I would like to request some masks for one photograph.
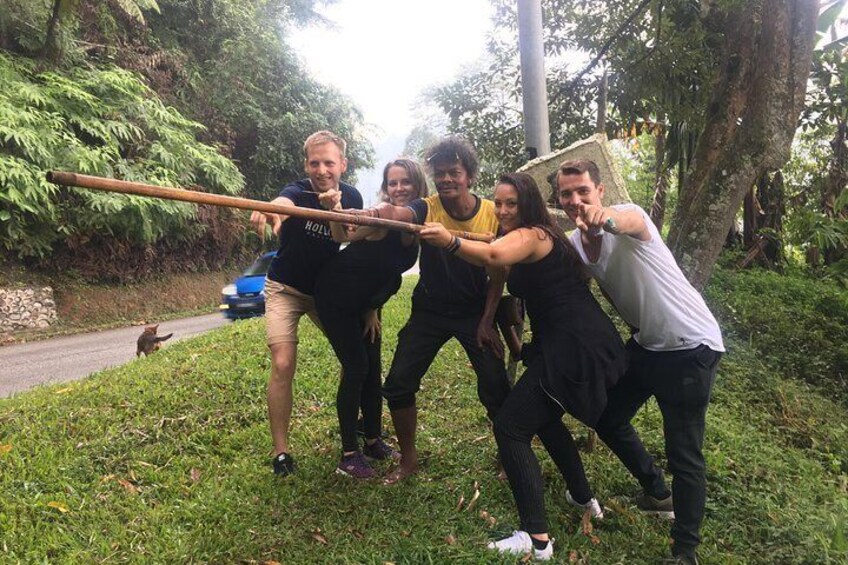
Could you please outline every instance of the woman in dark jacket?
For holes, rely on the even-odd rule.
[[[521,528],[509,537],[490,544],[491,549],[521,554],[533,551],[537,559],[551,559],[552,553],[544,505],[543,484],[538,462],[531,448],[533,435],[539,436],[567,483],[567,500],[590,511],[594,517],[602,518],[602,511],[589,486],[578,450],[561,417],[566,412],[592,427],[606,406],[606,392],[625,371],[624,348],[620,336],[591,293],[585,281],[579,258],[549,214],[535,182],[528,174],[515,173],[502,176],[494,192],[495,207],[503,237],[491,244],[462,240],[451,235],[440,224],[431,224],[420,234],[424,241],[442,247],[473,264],[511,267],[507,281],[510,293],[524,300],[532,331],[532,342],[524,347],[521,356],[528,368],[511,392],[495,419],[495,436],[520,516]]]
[[[379,308],[401,287],[401,274],[414,265],[417,259],[419,247],[414,235],[377,228],[361,227],[351,230],[340,224],[330,223],[333,236],[338,242],[351,242],[325,266],[317,279],[314,293],[316,308],[324,330],[342,366],[342,376],[337,395],[337,409],[342,442],[342,456],[336,472],[357,478],[371,478],[376,474],[367,459],[397,458],[398,454],[380,438],[382,409]],[[383,200],[400,207],[427,194],[426,178],[419,165],[410,159],[396,159],[384,167],[381,195]],[[330,209],[340,206],[333,190],[320,195],[322,203]],[[356,430],[360,408],[363,416],[365,443],[360,451]]]

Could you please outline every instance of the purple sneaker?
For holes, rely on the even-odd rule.
[[[360,479],[365,479],[372,478],[376,476],[375,472],[361,452],[357,451],[349,455],[343,455],[339,464],[336,469],[336,473]]]
[[[396,461],[400,460],[401,456],[400,452],[396,451],[381,438],[377,438],[375,442],[372,444],[365,443],[362,450],[365,457],[375,460],[391,460]]]

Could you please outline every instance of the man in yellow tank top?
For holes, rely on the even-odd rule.
[[[503,347],[493,325],[493,318],[502,292],[505,272],[499,270],[490,272],[459,259],[447,250],[422,244],[419,281],[414,291],[410,318],[398,336],[398,343],[390,370],[383,388],[395,428],[402,456],[400,465],[385,478],[391,484],[418,472],[418,459],[415,441],[417,419],[416,395],[422,379],[441,347],[452,338],[457,339],[464,349],[476,373],[478,396],[490,419],[494,417],[509,392],[509,383],[503,360]],[[496,233],[498,224],[492,201],[482,199],[470,191],[479,169],[479,160],[473,147],[464,139],[450,135],[427,150],[425,157],[437,191],[436,195],[414,201],[405,207],[395,207],[385,203],[369,211],[371,215],[414,223],[440,222],[449,229],[478,233]]]

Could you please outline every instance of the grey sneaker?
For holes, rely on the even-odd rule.
[[[400,460],[401,456],[400,452],[396,451],[381,438],[379,438],[372,444],[364,443],[362,451],[365,457],[376,460],[392,460],[396,461]]]
[[[357,451],[349,455],[344,455],[341,459],[339,464],[336,469],[336,473],[360,479],[365,479],[372,478],[376,476],[375,472],[361,452]]]
[[[587,503],[579,503],[573,498],[568,490],[566,490],[566,499],[568,503],[584,510],[590,510],[591,514],[591,517],[599,520],[604,518],[603,510],[596,498],[591,498]]]
[[[658,499],[645,493],[641,493],[634,498],[635,504],[641,511],[669,519],[675,519],[673,504],[673,494],[662,499]]]
[[[277,455],[272,462],[275,475],[286,476],[293,474],[296,469],[294,458],[289,454],[284,452]]]

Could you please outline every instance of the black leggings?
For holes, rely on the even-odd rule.
[[[341,313],[336,315],[320,317],[326,335],[342,367],[342,375],[337,394],[336,402],[343,452],[358,451],[359,445],[356,435],[357,419],[361,408],[366,438],[379,438],[381,433],[382,400],[381,389],[381,359],[380,354],[381,342],[378,337],[373,344],[363,336],[364,325],[360,316]]]
[[[531,534],[547,533],[548,529],[544,501],[543,481],[539,464],[531,447],[532,436],[538,435],[552,459],[560,471],[573,498],[579,502],[587,502],[593,497],[578,450],[570,432],[561,419],[564,413],[563,409],[545,393],[541,385],[541,378],[544,373],[544,363],[540,355],[537,361],[529,367],[510,393],[494,421],[494,431],[501,457],[519,513],[521,529]]]

